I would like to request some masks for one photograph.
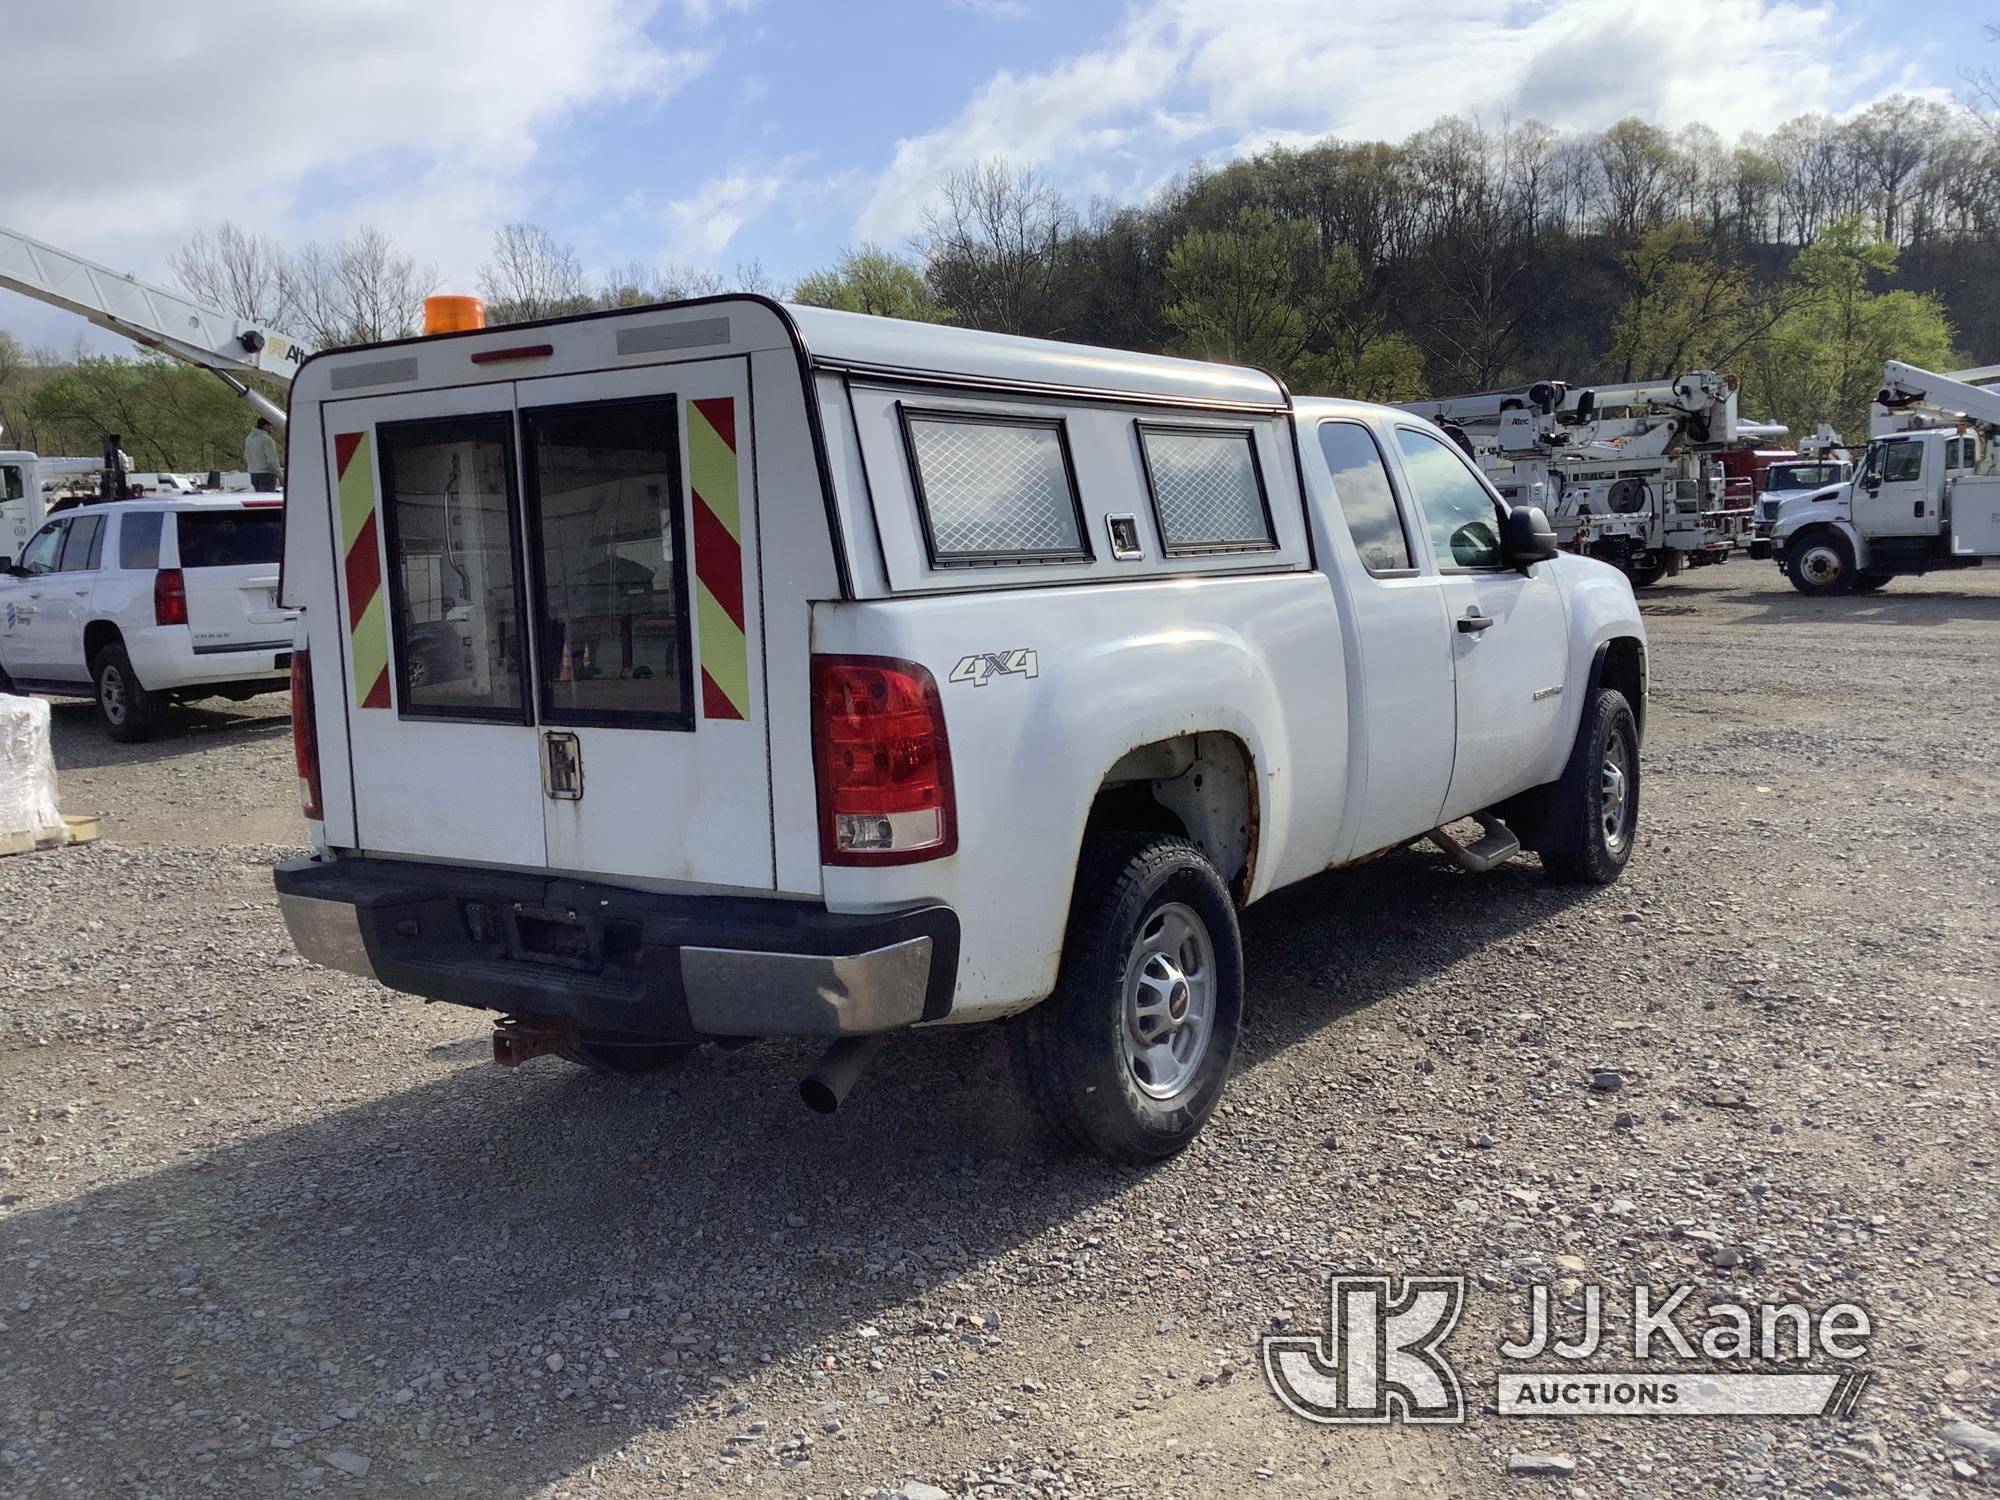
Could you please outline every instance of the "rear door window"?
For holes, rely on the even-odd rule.
[[[64,572],[92,571],[99,566],[104,518],[100,515],[85,515],[74,518],[71,522],[61,556],[60,570]]]
[[[183,511],[176,518],[180,566],[185,569],[278,564],[282,550],[282,519],[279,510],[265,512]]]
[[[516,508],[511,415],[496,413],[381,425],[378,429],[391,622],[402,715],[519,723],[528,722],[526,634],[514,517]],[[377,587],[374,577],[358,580],[350,572],[348,589]]]
[[[522,417],[529,539],[536,589],[539,691],[544,719],[562,724],[691,729],[694,723],[685,538],[680,494],[676,407],[671,397],[524,410]],[[705,594],[700,602],[704,631],[721,630],[742,613],[742,600],[717,600]],[[732,547],[740,543],[698,499],[695,525],[715,528]],[[740,568],[718,573],[740,578]]]
[[[1374,439],[1361,424],[1349,421],[1326,421],[1319,426],[1320,445],[1333,479],[1335,500],[1365,568],[1373,575],[1409,571],[1416,568],[1408,534],[1380,451]]]

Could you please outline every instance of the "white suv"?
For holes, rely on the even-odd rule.
[[[50,518],[0,578],[0,690],[95,697],[105,731],[117,741],[142,741],[156,731],[166,701],[218,696],[241,699],[284,687],[289,675],[296,612],[276,605],[284,518],[281,497],[255,496],[129,502],[86,506]]]

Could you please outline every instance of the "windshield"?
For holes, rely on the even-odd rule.
[[[1809,490],[1840,482],[1844,477],[1844,465],[1837,463],[1796,463],[1773,465],[1768,472],[1766,486],[1767,491],[1786,491]]]

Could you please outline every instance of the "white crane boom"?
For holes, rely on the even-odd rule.
[[[208,369],[230,384],[248,404],[283,430],[285,413],[239,378],[254,373],[289,383],[295,370],[314,350],[303,341],[210,307],[183,294],[149,284],[0,225],[0,286],[84,317],[96,325],[173,358]]]
[[[1872,426],[1876,436],[1904,429],[1901,414],[1916,406],[1937,414],[1947,423],[1956,418],[1966,418],[1987,426],[2000,426],[2000,388],[1972,383],[2000,376],[2000,367],[1983,367],[1946,374],[1933,373],[1900,361],[1885,361],[1882,387],[1876,396]]]

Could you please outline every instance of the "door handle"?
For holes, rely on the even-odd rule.
[[[1497,623],[1496,618],[1480,613],[1475,606],[1456,622],[1460,633],[1473,634],[1482,632]]]
[[[88,587],[72,590],[75,597],[87,597],[91,591]]]

